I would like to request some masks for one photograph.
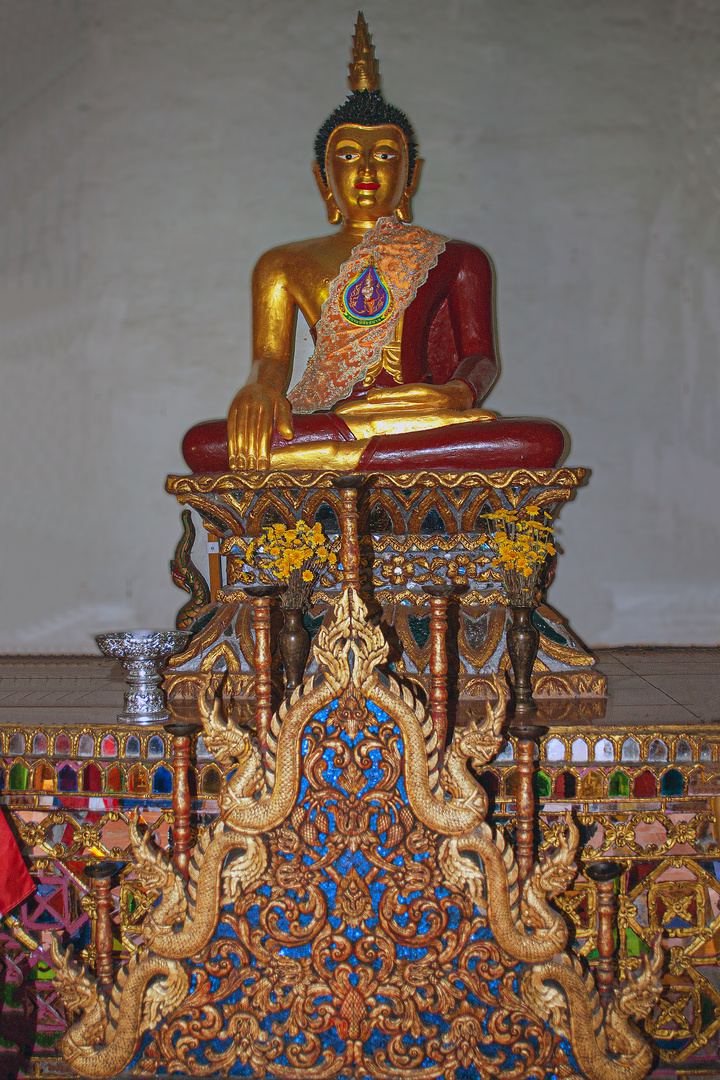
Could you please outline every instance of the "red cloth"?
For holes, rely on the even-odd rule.
[[[36,887],[24,862],[14,836],[3,813],[0,811],[0,915],[4,916],[31,894]]]

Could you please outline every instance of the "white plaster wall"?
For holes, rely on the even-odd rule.
[[[183,471],[179,439],[192,422],[223,414],[248,369],[250,272],[257,255],[275,243],[324,231],[324,213],[309,171],[314,130],[344,95],[353,5],[323,0],[0,0],[0,362],[2,366],[0,651],[93,652],[92,634],[121,625],[170,625],[185,596],[171,585],[167,565],[179,533],[179,507],[162,489],[166,473]],[[593,468],[590,484],[562,514],[563,558],[550,599],[589,643],[714,643],[720,640],[718,352],[720,325],[720,9],[714,0],[389,0],[364,6],[376,40],[387,97],[410,114],[427,164],[415,208],[418,223],[486,246],[496,261],[503,376],[488,404],[507,414],[537,413],[562,421],[573,437],[569,463]]]

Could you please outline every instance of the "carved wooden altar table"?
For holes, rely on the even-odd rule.
[[[453,617],[457,617],[456,654],[449,659],[459,695],[482,698],[492,693],[492,676],[508,669],[505,633],[508,615],[501,581],[492,566],[482,517],[489,512],[538,505],[554,516],[586,480],[586,470],[561,468],[531,471],[519,469],[478,472],[416,472],[366,475],[359,500],[359,530],[365,589],[382,608],[383,623],[395,642],[394,669],[427,683],[430,654],[430,605],[423,586],[453,584],[458,598]],[[226,671],[229,699],[247,697],[253,678],[252,616],[241,587],[256,580],[244,558],[249,543],[269,523],[320,522],[329,536],[339,535],[342,499],[334,484],[338,473],[295,472],[169,476],[166,489],[199,514],[223,564],[212,602],[195,574],[195,632],[187,651],[173,658],[165,682],[172,701],[194,700],[210,672]],[[594,661],[558,614],[545,604],[534,615],[541,637],[533,678],[534,695],[540,698],[605,697],[605,679],[593,669]],[[339,587],[329,575],[321,583],[306,621],[316,633]],[[189,544],[183,544],[183,557],[174,564],[175,580],[188,579]]]

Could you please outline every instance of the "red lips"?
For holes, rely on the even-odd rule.
[[[369,190],[373,191],[379,189],[380,185],[378,183],[368,182],[357,182],[354,186],[358,189],[365,190]]]

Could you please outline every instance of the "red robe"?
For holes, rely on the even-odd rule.
[[[405,312],[401,346],[402,382],[429,382],[437,385],[460,378],[473,389],[476,405],[481,403],[497,375],[494,326],[493,269],[483,249],[462,241],[449,241]],[[503,418],[492,421],[473,421],[433,429],[372,437],[359,462],[358,471],[402,471],[412,469],[484,470],[511,467],[542,468],[555,466],[565,452],[564,432],[551,421],[534,418]],[[224,472],[229,470],[226,420],[208,421],[189,430],[183,441],[183,457],[194,473]],[[330,411],[294,416],[293,444],[324,440],[355,441],[343,420]],[[390,374],[382,369],[373,385],[382,388],[396,385]],[[346,400],[355,400],[366,396],[368,388],[358,382]],[[289,445],[275,431],[272,447]]]

